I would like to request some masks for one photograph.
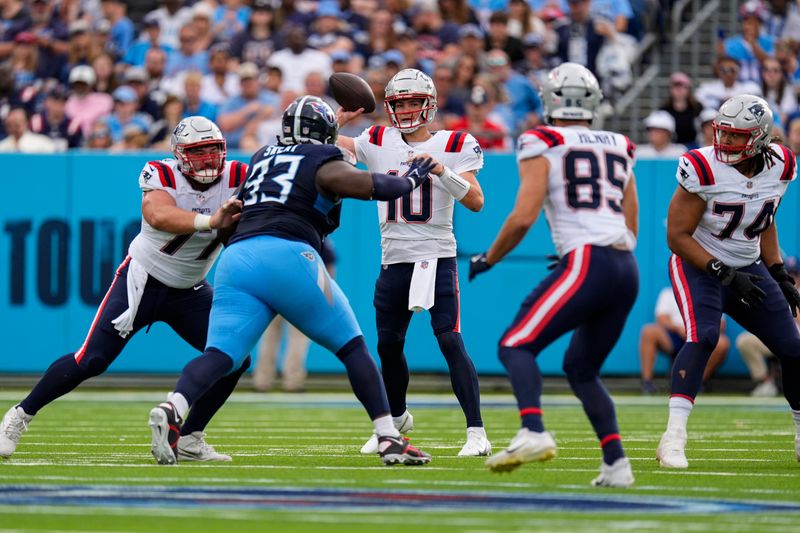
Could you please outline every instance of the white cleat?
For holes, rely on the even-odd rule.
[[[669,468],[684,469],[688,468],[688,461],[685,454],[685,449],[687,441],[687,434],[686,429],[676,428],[666,430],[662,437],[656,451],[656,458],[662,467]]]
[[[770,379],[760,383],[751,391],[750,395],[753,397],[775,397],[779,395],[779,391],[775,382]]]
[[[800,435],[797,435],[795,439],[795,448],[797,461],[800,462]]]
[[[177,448],[178,461],[198,461],[203,462],[214,461],[227,462],[232,461],[231,456],[219,453],[210,444],[205,441],[205,433],[199,431],[179,437]]]
[[[467,440],[463,448],[459,451],[458,456],[463,457],[469,457],[490,456],[492,452],[492,447],[490,442],[487,437],[484,427],[469,427],[467,430]]]
[[[526,428],[521,428],[507,448],[488,459],[485,464],[492,472],[510,472],[526,462],[545,461],[555,458],[557,454],[556,444],[549,432],[533,432]]]
[[[0,424],[0,457],[8,458],[13,454],[15,450],[23,432],[27,430],[27,427],[33,417],[25,413],[20,406],[14,406],[8,410],[2,420],[2,424]]]
[[[591,482],[591,486],[622,488],[626,488],[632,486],[635,480],[632,471],[630,463],[627,458],[623,457],[614,462],[612,465],[608,465],[603,462],[600,469],[600,475]]]
[[[407,409],[400,417],[393,417],[393,423],[396,429],[402,434],[406,434],[414,429],[413,421],[413,417]],[[367,455],[378,454],[379,451],[378,437],[374,432],[361,449],[359,453]]]

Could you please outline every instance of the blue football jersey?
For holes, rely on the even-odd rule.
[[[245,206],[236,231],[229,241],[230,244],[257,235],[271,235],[288,239],[306,242],[320,252],[323,238],[339,226],[341,199],[334,200],[323,195],[317,190],[315,178],[317,170],[324,164],[333,160],[344,160],[344,155],[340,149],[332,145],[297,144],[288,146],[272,145],[261,148],[252,157],[244,187],[239,196]]]

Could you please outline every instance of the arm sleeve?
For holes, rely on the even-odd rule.
[[[163,190],[167,192],[174,198],[176,197],[175,181],[174,172],[168,161],[151,161],[146,163],[139,176],[139,185],[142,191],[147,192],[157,190]]]
[[[708,197],[704,190],[697,172],[694,166],[690,161],[686,153],[679,160],[676,176],[678,182],[687,192],[698,195],[704,200],[708,201]]]
[[[370,128],[365,128],[358,137],[354,138],[355,154],[356,160],[365,164],[369,169],[369,160],[368,162],[369,148],[370,144],[369,139]]]
[[[461,157],[457,165],[451,169],[459,174],[469,171],[473,171],[476,173],[481,170],[484,164],[483,156],[483,152],[475,138],[471,135],[467,134],[462,148],[460,153]]]

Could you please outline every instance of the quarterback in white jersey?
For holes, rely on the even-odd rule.
[[[235,188],[246,177],[246,164],[226,162],[225,141],[218,127],[205,117],[189,117],[179,123],[172,135],[172,149],[176,159],[148,162],[138,180],[143,191],[142,210],[142,231],[131,243],[128,256],[118,268],[112,283],[100,305],[83,344],[79,349],[56,360],[26,398],[6,413],[0,426],[0,457],[8,457],[14,452],[22,433],[40,409],[72,390],[89,378],[103,373],[121,352],[134,333],[158,321],[164,321],[195,349],[202,352],[205,348],[213,291],[204,278],[219,251],[220,241],[215,230],[231,226],[239,217],[241,202],[231,197]],[[208,461],[230,461],[231,457],[216,452],[204,439],[203,429],[232,392],[247,364],[241,370],[219,381],[198,400],[183,429],[177,446],[179,457],[185,460]]]
[[[491,445],[486,436],[481,415],[477,374],[464,346],[460,331],[460,305],[456,256],[456,243],[453,233],[453,208],[456,201],[473,211],[479,211],[483,205],[483,194],[476,177],[483,164],[483,154],[476,140],[468,133],[444,130],[432,133],[428,128],[437,111],[436,90],[431,79],[419,70],[406,68],[390,79],[385,91],[385,109],[394,127],[372,126],[356,138],[339,136],[337,144],[351,151],[372,172],[402,175],[406,172],[412,159],[423,155],[432,157],[435,165],[428,179],[417,189],[395,201],[379,203],[378,212],[382,246],[382,269],[376,285],[374,302],[378,332],[378,351],[382,364],[383,376],[396,426],[403,434],[413,428],[413,419],[405,406],[409,375],[403,350],[406,333],[413,311],[430,310],[432,327],[448,365],[454,390],[465,415],[467,424],[467,442],[458,454],[462,456],[481,456],[491,454]],[[367,454],[378,453],[377,438],[374,434],[360,450]],[[337,117],[341,126],[361,113],[340,111]]]
[[[673,288],[685,325],[686,341],[673,363],[668,425],[655,454],[663,467],[688,468],[685,452],[688,419],[702,382],[703,371],[720,334],[720,316],[726,313],[760,339],[779,360],[782,368],[784,394],[791,408],[797,429],[796,454],[800,461],[800,338],[792,317],[800,303],[800,295],[782,262],[774,216],[789,183],[795,179],[797,172],[796,158],[790,149],[771,141],[773,118],[768,102],[757,96],[741,95],[729,99],[721,106],[713,123],[714,139],[713,146],[687,152],[679,162],[676,178],[679,184],[671,201],[668,214],[667,239],[673,253],[669,265]]]
[[[600,368],[617,341],[638,292],[638,269],[632,253],[638,227],[638,203],[632,170],[634,146],[623,134],[588,129],[603,95],[595,77],[585,66],[566,62],[551,71],[541,89],[548,127],[538,127],[523,134],[518,141],[520,185],[515,205],[488,251],[471,257],[470,280],[488,270],[516,247],[536,220],[543,206],[560,259],[554,270],[526,297],[517,315],[500,340],[499,357],[507,371],[517,401],[522,427],[506,449],[488,459],[486,464],[493,472],[511,471],[523,463],[547,460],[556,456],[556,443],[543,426],[541,402],[542,379],[535,359],[542,350],[565,333],[575,330],[562,364],[572,390],[580,400],[601,444],[603,458],[599,475],[591,484],[626,488],[635,482],[621,443],[613,402],[599,379]]]

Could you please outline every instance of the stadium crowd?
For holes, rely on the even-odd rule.
[[[486,149],[509,150],[516,135],[541,122],[542,108],[537,89],[548,70],[562,61],[583,63],[598,75],[607,96],[617,94],[631,83],[629,60],[644,32],[663,17],[664,6],[650,0],[205,0],[0,0],[0,151],[49,152],[80,148],[118,151],[167,148],[169,134],[182,117],[199,114],[218,122],[231,147],[252,150],[275,139],[283,109],[300,93],[316,95],[335,105],[326,84],[330,73],[346,71],[362,75],[374,89],[379,106],[375,112],[341,132],[353,136],[367,124],[383,123],[382,92],[389,78],[404,67],[417,68],[431,75],[438,90],[437,128],[467,129]]]

